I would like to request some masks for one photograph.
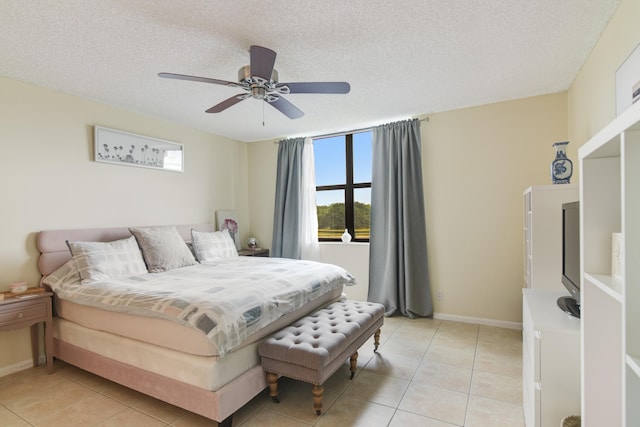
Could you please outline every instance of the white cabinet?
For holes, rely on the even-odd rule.
[[[582,426],[592,427],[609,426],[640,426],[640,420],[640,171],[640,102],[629,108],[579,149],[581,177],[581,248],[582,271],[581,293],[582,347]],[[622,233],[621,277],[612,276],[612,233]]]
[[[560,426],[561,420],[567,416],[580,414],[581,397],[580,392],[580,320],[566,315],[557,305],[556,301],[561,296],[568,295],[568,293],[531,289],[523,289],[523,404],[526,427],[535,427]]]
[[[578,186],[574,184],[555,184],[529,187],[524,193],[524,239],[525,243],[524,260],[524,287],[529,288],[562,291],[564,288],[561,282],[562,238],[562,204],[579,200]]]

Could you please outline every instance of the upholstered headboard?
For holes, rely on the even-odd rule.
[[[80,229],[56,230],[46,230],[38,233],[36,239],[36,245],[41,254],[38,261],[38,266],[40,273],[44,276],[52,273],[70,259],[71,255],[68,247],[65,241],[99,241],[106,242],[126,238],[132,235],[128,227],[116,227],[112,228]],[[199,231],[215,231],[215,226],[210,223],[200,224],[176,225],[177,230],[187,243],[191,243],[191,230],[195,229]]]

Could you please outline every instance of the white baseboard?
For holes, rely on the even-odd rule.
[[[468,323],[512,329],[522,330],[522,322],[515,322],[501,321],[492,319],[488,319],[471,317],[455,315],[443,313],[434,313],[433,318],[435,319]]]
[[[28,359],[8,366],[0,367],[0,378],[23,370],[29,369],[33,367],[33,359]]]
[[[28,359],[8,366],[0,367],[0,378],[23,370],[29,369],[33,367],[33,359]],[[38,362],[41,365],[46,363],[46,354],[40,354]]]

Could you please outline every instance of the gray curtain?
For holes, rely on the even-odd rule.
[[[300,259],[302,245],[299,233],[301,217],[301,195],[302,183],[304,138],[295,138],[279,142],[274,216],[271,256]]]
[[[385,315],[389,316],[399,314],[410,317],[424,317],[433,315],[433,310],[427,262],[426,229],[421,161],[421,140],[419,120],[412,120],[375,127],[372,134],[372,164],[370,257],[368,301],[382,303],[385,307]]]

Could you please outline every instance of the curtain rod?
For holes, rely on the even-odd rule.
[[[326,138],[344,135],[348,133],[358,133],[367,131],[371,131],[375,126],[370,126],[372,127],[362,128],[348,131],[319,135],[311,136],[308,138],[315,139]],[[420,122],[429,122],[429,116],[425,116],[427,117],[420,119],[416,119]],[[285,140],[290,138],[284,138],[278,139],[273,141],[274,144],[278,144],[280,141]],[[406,120],[411,120],[410,118]]]
[[[358,133],[367,131],[371,131],[376,126],[372,126],[370,127],[357,129],[348,131],[332,133],[328,134],[311,136],[310,138],[314,139],[327,138],[331,137],[344,135],[348,133]],[[427,115],[427,117],[420,119],[416,119],[420,122],[429,122],[429,118]],[[412,119],[408,119],[406,120],[410,120]]]

